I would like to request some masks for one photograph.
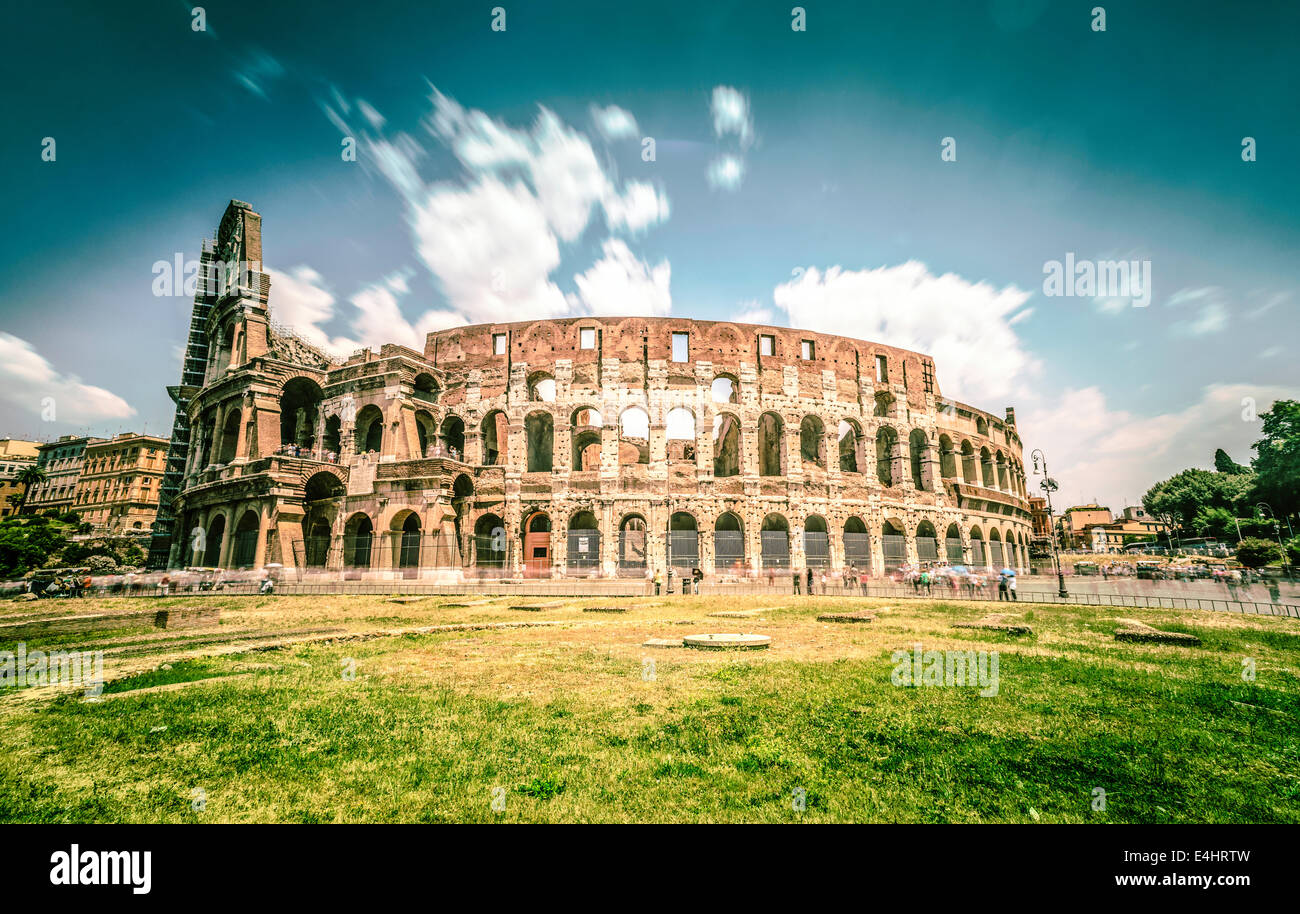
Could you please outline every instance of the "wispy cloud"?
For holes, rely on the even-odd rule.
[[[135,415],[137,411],[119,396],[103,388],[83,383],[77,376],[60,372],[27,341],[5,332],[0,332],[0,397],[24,412],[59,422],[86,422],[125,418]]]

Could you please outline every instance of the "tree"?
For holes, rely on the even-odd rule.
[[[1280,561],[1281,557],[1278,545],[1271,541],[1255,538],[1245,538],[1238,546],[1236,555],[1241,564],[1248,568],[1260,568],[1273,562]]]
[[[1277,400],[1269,411],[1261,414],[1263,437],[1254,444],[1257,455],[1252,464],[1255,474],[1255,485],[1252,499],[1267,502],[1280,517],[1300,511],[1300,400]]]
[[[1253,472],[1231,474],[1192,468],[1154,485],[1143,497],[1143,504],[1148,513],[1161,521],[1172,524],[1185,533],[1195,530],[1197,516],[1212,509],[1222,509],[1230,517],[1235,517],[1249,502],[1255,479]]]
[[[22,469],[15,475],[15,481],[23,486],[21,497],[17,507],[17,513],[22,514],[24,509],[32,486],[42,483],[48,479],[48,475],[44,468],[33,464]]]
[[[1246,473],[1250,472],[1250,467],[1235,463],[1224,449],[1220,448],[1215,451],[1214,459],[1214,463],[1216,471],[1222,473],[1232,475]]]

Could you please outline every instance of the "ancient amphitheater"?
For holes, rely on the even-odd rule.
[[[905,563],[943,560],[977,566],[1025,565],[1030,532],[1021,449],[1012,408],[997,416],[942,397],[931,358],[878,343],[783,328],[674,318],[579,318],[469,326],[429,334],[421,352],[393,344],[335,361],[271,322],[269,278],[261,272],[261,218],[246,205],[233,200],[204,259],[256,265],[222,290],[199,288],[187,357],[188,382],[171,390],[180,407],[171,510],[177,532],[170,542],[169,565],[256,569],[272,562],[313,573],[366,580],[646,575],[656,570],[700,568],[712,579],[811,567],[882,574]]]

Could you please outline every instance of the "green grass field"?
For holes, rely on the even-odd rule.
[[[109,682],[100,701],[84,701],[82,691],[37,686],[0,691],[0,822],[676,821],[703,822],[1300,822],[1300,622],[1281,618],[1020,604],[1009,608],[1035,631],[1022,637],[951,627],[998,609],[987,604],[793,597],[657,597],[624,615],[584,613],[581,607],[619,602],[595,597],[530,614],[508,608],[522,597],[456,609],[438,597],[402,605],[379,597],[208,597],[201,604],[223,609],[220,627],[201,630],[125,631],[28,641],[28,651],[51,644],[104,649]],[[894,686],[890,653],[919,643],[926,649],[998,651],[999,694],[982,698],[974,688]],[[772,636],[770,651],[745,653],[643,648],[645,639],[741,630]],[[196,604],[177,601],[88,600],[3,605],[0,620],[17,613],[115,611]],[[1129,644],[1112,639],[1120,617],[1201,636],[1201,647]],[[379,631],[454,623],[555,622],[535,627],[392,634]],[[867,608],[879,612],[871,625],[818,623],[818,612]],[[763,608],[755,619],[709,618],[707,612]]]

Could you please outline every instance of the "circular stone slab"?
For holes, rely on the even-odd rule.
[[[682,640],[678,639],[672,639],[652,638],[643,643],[642,647],[661,648],[679,648],[683,646]]]
[[[698,649],[713,650],[756,650],[767,649],[770,645],[771,640],[769,636],[751,634],[729,633],[701,634],[688,636],[683,639],[685,646]]]

